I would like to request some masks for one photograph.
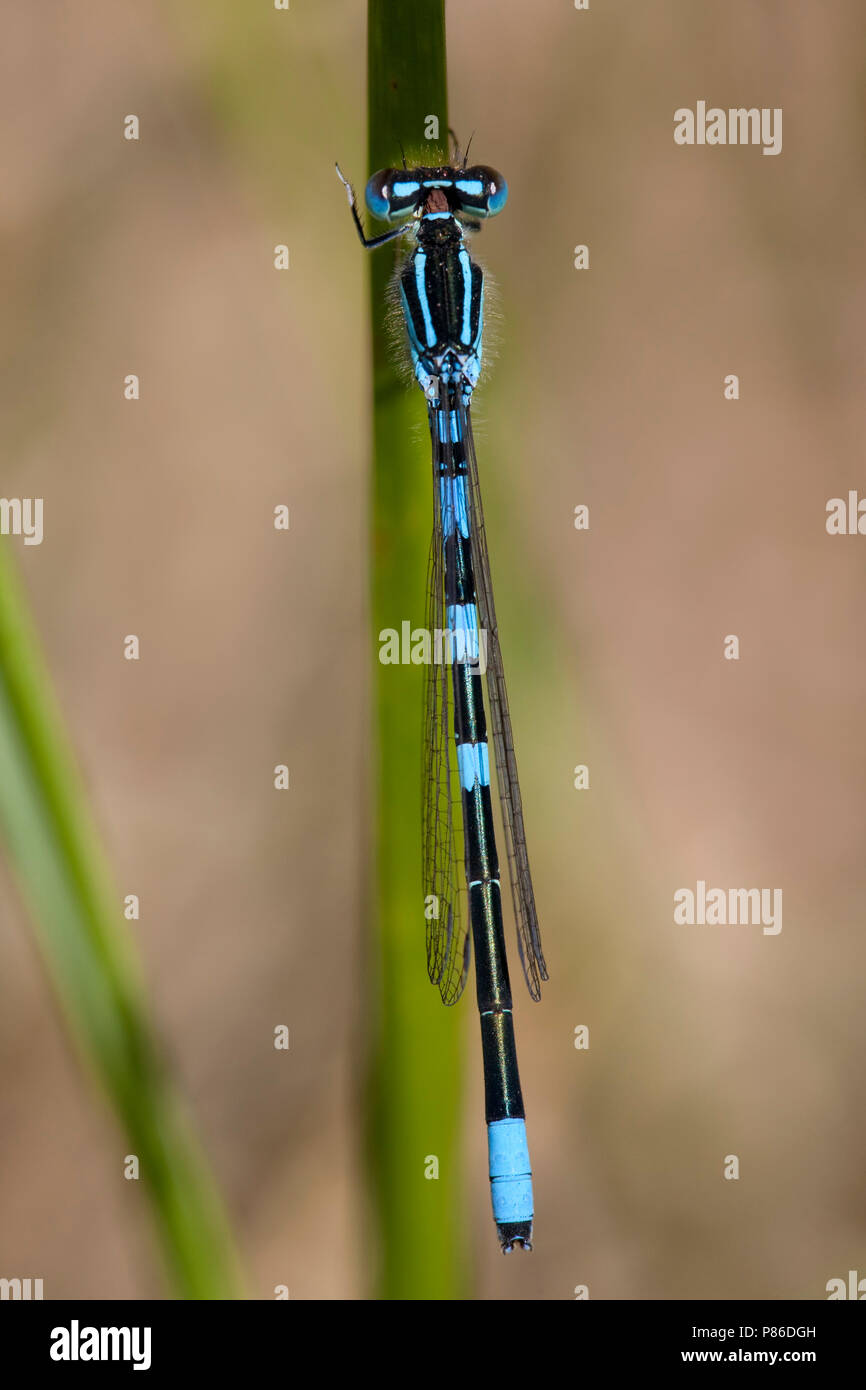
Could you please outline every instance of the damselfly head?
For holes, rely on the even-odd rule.
[[[440,207],[443,196],[449,211],[476,219],[497,215],[505,205],[508,193],[506,181],[497,171],[487,166],[474,166],[467,168],[446,167],[437,168],[385,169],[373,175],[366,186],[365,201],[371,214],[382,221],[393,222],[423,211],[435,192],[436,211]]]

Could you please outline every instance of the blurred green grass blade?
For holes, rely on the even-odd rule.
[[[463,1015],[445,1008],[427,977],[421,870],[420,744],[422,729],[422,667],[383,665],[376,661],[374,683],[376,738],[375,923],[378,996],[377,1034],[372,1066],[368,1147],[381,1236],[380,1295],[399,1299],[458,1298],[465,1294],[459,1144]],[[375,650],[383,629],[422,628],[425,621],[426,570],[432,512],[432,477],[424,404],[419,391],[408,388],[393,366],[385,323],[388,284],[395,263],[392,246],[371,254],[371,313],[374,384],[372,538],[372,610]],[[447,151],[448,134],[444,7],[442,0],[371,0],[368,10],[368,175],[379,168],[402,164],[401,143],[409,155],[423,149],[432,165]],[[430,116],[438,117],[440,142],[425,143],[425,128]],[[438,1160],[438,1178],[425,1178],[425,1162]]]
[[[35,929],[37,942],[62,1010],[85,1064],[102,1086],[125,1136],[123,1142],[140,1160],[140,1175],[150,1194],[156,1231],[178,1296],[192,1298],[229,1298],[241,1296],[234,1254],[212,1178],[188,1128],[146,1014],[138,970],[121,911],[62,726],[6,541],[0,541],[0,826],[4,847]],[[114,1163],[118,1182],[123,1181],[121,1143]]]

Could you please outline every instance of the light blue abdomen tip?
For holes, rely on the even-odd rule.
[[[489,1169],[494,1220],[498,1224],[520,1222],[531,1222],[533,1215],[533,1200],[531,1170],[524,1119],[505,1119],[488,1124]]]

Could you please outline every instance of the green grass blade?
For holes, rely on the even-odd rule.
[[[372,1068],[368,1146],[381,1238],[380,1294],[388,1298],[458,1298],[465,1292],[461,1274],[461,1198],[458,1113],[461,1093],[462,1015],[444,1009],[426,974],[420,852],[420,752],[423,667],[374,664],[376,740],[375,922],[378,997],[377,1032]],[[372,608],[374,641],[384,629],[422,628],[425,620],[426,569],[432,511],[432,480],[423,399],[400,379],[392,363],[385,325],[387,289],[394,262],[390,245],[371,255],[371,312],[374,385],[372,544]],[[441,0],[371,0],[368,11],[369,173],[402,162],[401,145],[435,164],[448,147],[444,6]],[[424,142],[431,115],[438,118],[440,141]],[[425,1178],[425,1162],[438,1162],[438,1178]]]
[[[0,830],[11,867],[34,925],[38,946],[65,1018],[88,1070],[100,1081],[124,1134],[116,1159],[117,1181],[122,1182],[125,1151],[138,1156],[141,1178],[151,1196],[156,1230],[178,1296],[193,1298],[232,1298],[240,1295],[233,1251],[212,1179],[185,1120],[147,1017],[140,978],[121,910],[52,695],[50,683],[5,542],[0,542]]]

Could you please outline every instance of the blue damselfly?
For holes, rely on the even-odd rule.
[[[547,979],[527,854],[521,799],[495,611],[470,413],[471,397],[481,371],[485,276],[466,248],[466,234],[503,208],[508,193],[504,178],[488,166],[470,166],[456,152],[451,166],[389,168],[374,174],[366,186],[366,206],[378,220],[400,224],[368,239],[352,188],[340,171],[361,243],[369,250],[401,236],[410,244],[396,275],[415,375],[427,401],[432,446],[434,522],[429,564],[427,631],[451,634],[451,661],[429,664],[425,690],[423,818],[424,894],[433,911],[427,913],[427,969],[447,1005],[463,993],[474,939],[478,1006],[480,1012],[493,1212],[502,1249],[531,1248],[533,1195],[503,931],[499,868],[493,823],[483,682],[485,678],[520,957],[531,997],[538,1000],[542,981]]]

